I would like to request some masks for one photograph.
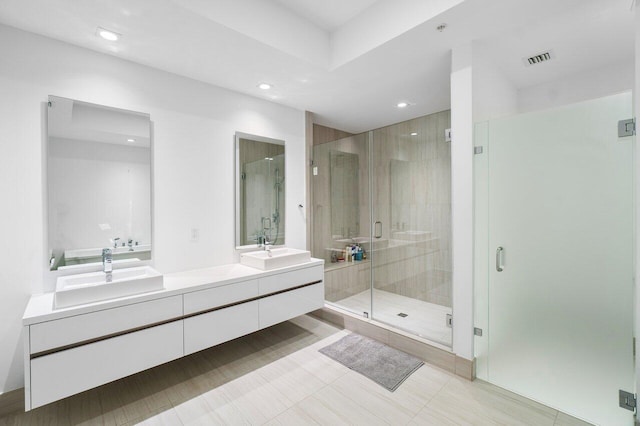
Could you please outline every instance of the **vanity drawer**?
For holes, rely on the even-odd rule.
[[[183,327],[182,320],[173,322],[51,354],[39,357],[31,360],[31,408],[35,408],[66,397],[164,363],[183,356]]]
[[[259,300],[259,308],[260,328],[262,329],[323,307],[324,305],[324,282],[316,284],[264,298]]]
[[[32,354],[125,331],[180,317],[182,316],[182,295],[153,300],[74,316],[30,325],[30,353]]]
[[[259,329],[259,321],[258,319],[259,301],[253,301],[186,318],[184,321],[184,345],[185,355],[193,353],[242,336],[246,335]]]
[[[254,279],[209,289],[184,294],[184,313],[187,315],[230,304],[254,298],[258,296],[258,281]]]
[[[264,295],[288,289],[294,287],[318,281],[322,281],[324,276],[323,265],[319,265],[311,267],[297,270],[263,277],[259,279],[259,294]]]

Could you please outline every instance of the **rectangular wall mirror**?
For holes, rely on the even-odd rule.
[[[47,154],[47,183],[48,269],[53,270],[71,270],[94,265],[101,265],[102,248],[112,248],[114,264],[133,263],[151,259],[151,124],[149,114],[113,108],[50,95],[48,101]]]
[[[262,244],[265,240],[274,245],[284,245],[285,239],[285,141],[237,132],[235,136],[236,150],[236,248],[250,247]]]

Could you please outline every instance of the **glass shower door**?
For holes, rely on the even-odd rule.
[[[326,143],[315,145],[313,149],[312,197],[313,209],[313,229],[312,256],[325,259],[325,300],[332,305],[359,315],[368,316],[371,311],[371,287],[370,258],[366,260],[364,252],[358,259],[347,254],[347,249],[357,245],[368,252],[370,247],[369,156],[369,136],[367,132]]]
[[[551,110],[495,120],[488,123],[488,243],[488,337],[487,377],[490,382],[591,422],[599,424],[632,425],[633,413],[618,407],[618,389],[634,392],[634,371],[632,354],[633,322],[633,188],[632,137],[618,138],[617,122],[632,117],[631,95],[626,93]]]
[[[451,210],[451,167],[450,142],[446,141],[445,130],[450,126],[450,111],[444,111],[385,127],[371,132],[372,231],[371,260],[373,288],[372,297],[372,318],[446,346],[451,346],[452,329],[448,327],[447,316],[452,313]]]

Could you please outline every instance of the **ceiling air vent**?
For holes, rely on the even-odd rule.
[[[524,62],[526,66],[530,66],[554,59],[555,56],[551,50],[549,50],[549,51],[537,54],[533,56],[527,58],[523,58],[523,62]]]

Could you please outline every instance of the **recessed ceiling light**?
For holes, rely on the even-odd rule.
[[[417,136],[419,134],[417,132],[413,132],[409,135],[413,136]]]
[[[135,139],[131,138],[128,138],[127,141],[128,142],[132,143],[135,142]]]
[[[259,88],[262,90],[268,90],[272,88],[272,86],[271,84],[265,83],[263,82],[258,85],[258,89]]]
[[[100,27],[98,27],[96,33],[98,35],[104,39],[110,41],[116,41],[120,38],[120,34],[114,32]]]
[[[404,108],[408,106],[408,103],[406,102],[399,102],[396,106],[399,108]]]

